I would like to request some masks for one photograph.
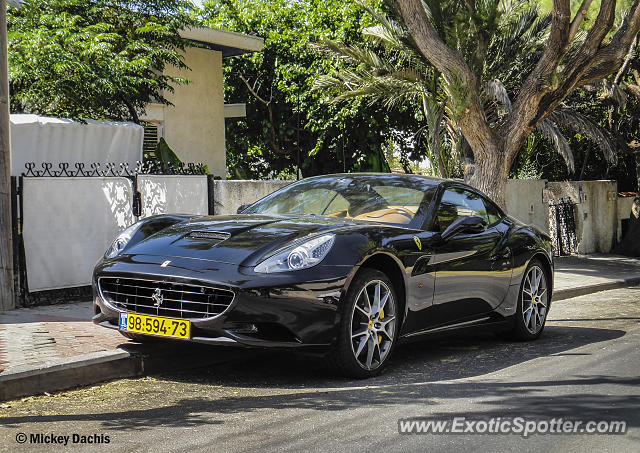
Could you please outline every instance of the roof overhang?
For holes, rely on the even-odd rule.
[[[263,50],[264,44],[264,39],[260,37],[224,30],[201,27],[196,28],[186,28],[180,31],[180,36],[184,39],[190,40],[200,44],[207,48],[221,52],[223,57],[229,57]]]

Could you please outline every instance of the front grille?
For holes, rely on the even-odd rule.
[[[176,318],[191,319],[206,318],[218,315],[225,311],[233,301],[234,293],[230,290],[212,287],[170,282],[128,278],[104,277],[98,279],[99,290],[105,299],[116,308],[131,312]]]

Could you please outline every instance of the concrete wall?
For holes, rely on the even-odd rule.
[[[622,198],[617,197],[617,183],[613,181],[577,181],[549,182],[542,180],[508,180],[506,194],[507,213],[526,223],[533,224],[545,232],[549,233],[549,212],[548,203],[543,200],[543,190],[547,187],[551,202],[564,198],[570,198],[576,205],[576,233],[578,244],[578,253],[583,254],[596,253],[608,253],[621,238],[621,220],[629,218],[634,197]]]
[[[180,70],[174,67],[166,68],[167,75],[184,77],[190,80],[189,84],[175,86],[175,93],[167,93],[167,97],[175,106],[163,106],[161,114],[157,112],[148,112],[151,118],[163,121],[163,135],[168,144],[176,153],[183,162],[204,163],[214,175],[226,178],[225,131],[222,68],[222,54],[218,51],[190,47],[185,49],[185,63],[191,70]]]
[[[219,181],[214,181],[214,215],[220,215],[235,214],[239,206],[243,204],[250,204],[279,189],[291,183],[293,181],[286,181],[272,180],[266,181],[244,180],[233,180]]]
[[[635,197],[617,197],[617,209],[618,225],[618,229],[617,236],[619,241],[623,240],[622,239],[622,220],[631,218],[631,212],[633,204]]]
[[[546,180],[508,180],[505,196],[508,214],[525,223],[534,225],[544,232],[549,233],[548,216],[548,206],[546,202],[543,202],[543,191],[545,188]]]
[[[598,252],[607,254],[617,240],[620,227],[620,219],[618,213],[617,183],[613,181],[566,181],[562,182],[549,182],[548,187],[554,199],[569,198],[576,204],[576,232],[578,243],[578,253],[585,254]],[[582,188],[582,198],[580,194],[580,188]]]

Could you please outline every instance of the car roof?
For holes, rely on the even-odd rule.
[[[355,172],[353,173],[337,173],[318,175],[305,178],[303,179],[310,179],[326,177],[334,177],[338,178],[345,177],[384,177],[392,177],[399,178],[418,179],[429,180],[435,183],[441,183],[451,181],[458,181],[456,180],[445,179],[432,176],[416,174],[396,173],[370,172]]]

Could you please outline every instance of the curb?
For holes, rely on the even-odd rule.
[[[114,350],[97,352],[53,360],[43,365],[15,367],[0,374],[0,401],[10,400],[26,396],[30,396],[76,388],[107,381],[141,376],[168,371],[179,371],[227,362],[233,358],[234,354],[233,348],[226,348],[219,350],[212,356],[203,355],[203,350],[206,346],[197,345],[185,350],[179,344],[168,346],[160,352],[146,345],[134,344],[126,344]]]
[[[571,288],[554,291],[552,298],[553,301],[558,301],[582,296],[599,292],[640,284],[640,277],[632,277],[634,278],[622,279],[598,284],[575,288]]]
[[[141,357],[136,357],[121,349],[109,351],[103,351],[75,356],[38,366],[23,366],[12,369],[8,372],[0,374],[0,401],[14,399],[19,397],[63,390],[75,387],[88,385],[113,379],[139,376],[143,374],[143,363]]]

